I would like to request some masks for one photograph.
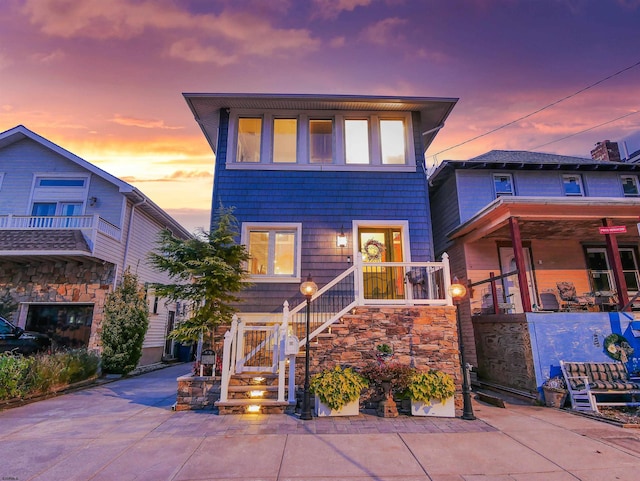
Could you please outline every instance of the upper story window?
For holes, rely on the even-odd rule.
[[[329,119],[309,119],[309,162],[313,164],[329,164],[333,162],[333,120]]]
[[[370,170],[415,171],[416,167],[413,130],[410,112],[310,111],[306,112],[280,111],[263,111],[244,109],[235,109],[230,112],[226,163],[227,168],[325,170]]]
[[[90,177],[87,175],[64,175],[52,173],[53,174],[37,174],[34,179],[33,188],[31,196],[30,212],[26,215],[39,216],[74,216],[83,215],[87,199]]]
[[[493,174],[493,178],[494,186],[496,197],[505,196],[510,196],[514,195],[513,180],[511,174]]]
[[[86,179],[82,178],[38,178],[38,187],[84,187]]]
[[[584,196],[582,181],[580,175],[573,175],[567,174],[562,176],[564,194],[568,196]]]
[[[297,159],[297,130],[298,121],[294,118],[276,118],[273,122],[273,156],[272,158],[274,163],[295,163]]]
[[[237,150],[237,162],[251,162],[255,163],[260,162],[261,156],[262,118],[238,118]]]
[[[406,163],[406,149],[405,128],[403,120],[380,120],[380,134],[381,142],[382,164],[398,164],[402,165]]]
[[[282,224],[268,223],[244,223],[242,227],[242,243],[247,246],[250,257],[247,267],[252,282],[268,281],[273,282],[299,282],[300,278],[301,234],[301,223],[286,223]]]
[[[622,185],[623,189],[623,193],[625,197],[635,197],[639,196],[638,180],[637,176],[630,175],[628,176],[621,176]]]
[[[344,123],[345,149],[345,160],[347,164],[370,164],[369,145],[369,121],[365,119],[346,119]]]

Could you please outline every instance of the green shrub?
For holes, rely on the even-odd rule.
[[[95,354],[82,349],[68,351],[61,351],[50,354],[41,354],[31,357],[25,357],[20,355],[0,354],[0,399],[6,399],[21,398],[48,393],[72,383],[88,379],[97,373],[101,359]]]
[[[144,299],[144,290],[139,286],[138,278],[127,269],[123,275],[122,282],[115,291],[108,295],[104,307],[104,318],[101,337],[103,349],[103,368],[105,372],[120,374],[126,374],[135,369],[142,355],[142,346],[148,326],[148,307]]]
[[[8,353],[0,353],[0,399],[22,398],[29,393],[29,387],[27,378],[33,363],[33,358],[26,358],[20,355],[16,355]]]

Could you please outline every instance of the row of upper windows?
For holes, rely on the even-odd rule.
[[[380,115],[376,114],[351,115],[319,113],[315,115],[304,114],[275,116],[269,113],[233,112],[230,119],[227,165],[261,168],[268,164],[284,168],[303,165],[316,166],[344,166],[356,168],[366,166],[398,167],[416,165],[412,149],[412,131],[409,112]]]
[[[497,174],[493,174],[493,182],[496,197],[505,196],[511,196],[516,194],[514,186],[512,174],[506,173],[501,173]],[[585,196],[581,175],[577,174],[563,174],[562,179],[563,193],[567,196]],[[620,175],[622,192],[625,197],[638,197],[640,194],[638,176],[634,175]]]

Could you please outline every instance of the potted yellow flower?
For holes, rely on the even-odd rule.
[[[356,372],[351,368],[342,369],[339,365],[332,369],[327,369],[311,377],[310,390],[315,396],[315,410],[317,416],[346,416],[359,414],[359,398],[362,390],[368,386],[368,381],[362,376]]]
[[[425,372],[415,372],[410,378],[407,387],[407,391],[411,399],[411,413],[415,416],[430,416],[455,417],[455,405],[454,401],[455,385],[453,378],[449,375],[441,371],[433,370]]]

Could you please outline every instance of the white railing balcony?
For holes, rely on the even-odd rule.
[[[0,230],[80,230],[85,231],[85,236],[90,239],[95,239],[95,233],[100,233],[117,240],[121,239],[121,229],[96,215],[68,216],[28,216],[10,215],[0,215]]]

